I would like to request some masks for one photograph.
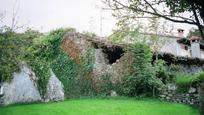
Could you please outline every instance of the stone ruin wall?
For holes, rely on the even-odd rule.
[[[61,46],[68,55],[78,64],[80,63],[80,60],[82,56],[86,53],[87,48],[93,48],[95,51],[95,61],[93,70],[92,75],[94,77],[94,81],[100,81],[102,76],[105,74],[107,74],[111,75],[111,81],[114,83],[121,80],[121,78],[125,70],[131,68],[129,67],[132,63],[132,57],[129,52],[125,52],[121,53],[121,56],[117,59],[116,59],[114,63],[109,63],[107,53],[107,52],[103,51],[111,48],[118,47],[113,45],[107,46],[107,44],[104,44],[100,45],[100,41],[98,46],[96,48],[96,44],[93,44],[91,40],[87,40],[87,38],[83,35],[75,32],[73,33],[68,33],[65,37],[64,41],[63,41]],[[5,95],[2,97],[0,97],[0,104],[9,104],[21,102],[25,102],[42,101],[42,98],[39,93],[37,89],[36,83],[33,80],[35,77],[34,73],[28,68],[30,67],[25,66],[30,73],[32,73],[33,77],[31,77],[24,72],[23,67],[21,73],[17,74],[14,74],[14,78],[12,82],[10,83],[5,83]],[[174,86],[169,86],[167,90],[162,94],[159,97],[166,100],[182,103],[193,104],[197,104],[198,100],[198,95],[199,89],[196,87],[191,87],[187,93],[178,95],[175,90],[176,90],[176,86],[172,85]],[[53,101],[64,100],[64,95],[63,86],[62,84],[54,74],[52,71],[52,77],[50,77],[47,87],[46,101]],[[181,64],[179,68],[183,71],[187,73],[194,73],[203,70],[204,66],[196,65],[189,65]],[[19,87],[23,87],[23,84],[28,84],[27,89],[25,86],[25,90],[23,90]],[[22,77],[22,73],[23,75],[25,77]],[[8,89],[7,87],[12,87]],[[106,47],[104,50],[104,46]]]
[[[91,45],[90,42],[91,41],[87,41],[81,37],[81,36],[77,38],[75,34],[75,38],[70,39],[67,41],[72,40],[73,40],[73,43],[77,43],[78,47],[78,48],[82,50],[87,48],[88,47],[94,48],[95,52],[95,62],[93,70],[93,73],[94,79],[96,82],[101,80],[101,76],[107,74],[111,75],[111,81],[114,83],[121,80],[122,74],[123,74],[125,69],[132,64],[132,58],[130,54],[131,53],[125,52],[123,53],[119,59],[118,59],[113,63],[109,63],[108,60],[106,52],[104,52],[104,46],[105,45],[108,45],[106,47],[111,49],[115,45],[111,46],[110,45],[110,44],[103,44],[101,47],[100,45],[101,43],[98,44],[98,46],[96,46],[97,44],[96,43]],[[199,86],[194,87],[190,87],[187,92],[183,93],[178,93],[177,90],[177,86],[173,84],[168,84],[166,91],[165,91],[160,95],[159,96],[160,99],[174,102],[183,103],[193,105],[198,105],[199,103],[199,94],[200,90]],[[204,64],[202,65],[198,65],[192,64],[192,65],[181,63],[183,64],[177,64],[181,72],[182,70],[183,72],[193,74],[203,70],[204,68]],[[85,46],[88,44],[89,44],[89,46]],[[67,52],[68,54],[70,53],[68,52]]]

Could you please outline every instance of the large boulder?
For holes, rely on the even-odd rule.
[[[31,71],[26,64],[23,64],[21,67],[20,71],[19,73],[15,73],[13,74],[13,78],[11,82],[9,83],[6,82],[2,84],[3,90],[3,97],[1,97],[3,102],[1,102],[5,105],[16,103],[30,102],[41,101],[41,97],[39,91],[37,89],[36,78],[35,74]]]
[[[64,89],[63,89],[64,87],[60,80],[57,78],[55,74],[51,71],[51,77],[50,77],[47,85],[47,89],[46,100],[49,101],[57,101],[64,100]]]

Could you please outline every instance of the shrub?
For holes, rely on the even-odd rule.
[[[132,47],[131,51],[133,55],[133,62],[132,67],[133,65],[133,74],[128,74],[124,76],[123,81],[124,93],[130,96],[142,95],[147,96],[153,96],[155,92],[155,91],[159,91],[163,85],[162,81],[158,78],[156,76],[156,72],[154,66],[151,64],[152,60],[152,55],[151,50],[148,45],[141,43],[137,43]]]
[[[193,79],[193,83],[198,82],[202,82],[204,79],[204,72],[202,71],[200,72],[196,74],[195,73],[195,78]]]
[[[19,67],[21,63],[24,59],[25,51],[32,43],[32,40],[36,37],[42,36],[41,35],[39,32],[35,31],[27,30],[26,32],[22,33],[16,33],[10,30],[12,29],[8,28],[2,28],[6,30],[4,31],[0,31],[0,66],[1,64],[0,71],[0,82],[9,81],[13,78],[13,73],[19,71],[20,69]]]
[[[194,86],[198,83],[202,82],[202,81],[204,78],[204,72],[200,72],[193,75],[184,73],[177,73],[176,77],[176,81],[174,82],[178,85],[179,91],[180,91],[184,92],[188,90],[189,87]]]
[[[186,92],[191,85],[191,82],[192,78],[190,77],[193,77],[189,74],[183,73],[177,73],[176,77],[176,81],[175,82],[178,86],[178,92]]]
[[[106,96],[110,95],[112,89],[113,91],[114,87],[113,84],[111,80],[111,75],[109,74],[105,74],[100,77],[101,79],[102,77],[102,80],[100,84],[98,94],[102,96]]]

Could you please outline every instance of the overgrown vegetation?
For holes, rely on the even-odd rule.
[[[78,78],[78,84],[80,88],[80,92],[81,96],[91,96],[95,95],[96,91],[94,87],[95,83],[94,85],[94,75],[93,77],[92,72],[95,60],[94,54],[95,56],[95,50],[91,48],[87,48],[86,51],[85,55],[83,56],[82,57],[80,67],[80,72],[79,70],[80,76]]]
[[[0,31],[0,66],[1,64],[0,71],[0,82],[6,81],[10,81],[13,77],[13,73],[20,70],[20,65],[22,62],[24,58],[25,53],[26,53],[25,51],[32,43],[33,38],[37,37],[41,35],[41,33],[29,29],[23,33],[16,33],[12,31],[11,32],[9,28],[7,28],[3,31]]]
[[[66,32],[62,29],[58,29],[58,30],[50,32],[50,34],[46,36],[42,36],[34,39],[34,42],[31,47],[29,47],[26,55],[26,59],[27,63],[31,66],[32,69],[35,73],[38,78],[38,81],[37,81],[40,94],[44,96],[46,92],[46,86],[51,73],[51,66],[53,62],[55,62],[56,59],[63,59],[61,53],[62,55],[62,51],[60,47],[61,42],[65,33]],[[65,61],[67,60],[62,60]],[[66,74],[65,72],[64,74]]]
[[[25,61],[35,73],[37,77],[37,81],[39,90],[42,97],[45,98],[47,83],[51,74],[52,70],[63,84],[66,98],[71,98],[85,96],[107,96],[111,94],[111,91],[116,91],[118,95],[137,96],[153,96],[157,95],[161,91],[162,91],[166,84],[176,82],[176,84],[182,87],[189,87],[192,85],[202,81],[204,73],[203,72],[190,76],[186,74],[179,74],[175,75],[176,71],[177,71],[175,65],[170,65],[167,67],[166,63],[162,60],[152,60],[152,51],[145,41],[144,43],[138,41],[133,45],[126,49],[126,51],[131,53],[133,63],[131,65],[127,65],[131,68],[124,68],[124,74],[121,82],[113,83],[111,79],[113,77],[109,74],[105,74],[100,77],[100,81],[93,81],[95,80],[92,72],[94,67],[95,57],[95,51],[93,48],[89,47],[86,48],[86,52],[80,58],[80,64],[75,63],[75,62],[69,55],[65,53],[61,46],[65,33],[70,32],[74,32],[74,29],[62,29],[62,28],[53,31],[46,35],[41,34],[35,31],[29,30],[24,33],[4,32],[0,34],[0,48],[1,46],[0,54],[1,52],[0,62],[2,66],[0,69],[1,81],[8,81],[12,79],[12,73],[20,69],[19,64]]]
[[[197,87],[196,85],[200,83],[204,80],[204,72],[200,72],[193,75],[184,73],[177,73],[176,77],[176,81],[174,82],[180,87],[177,87],[181,90],[179,91],[186,91],[192,86]]]
[[[63,40],[65,33],[69,32],[73,32],[76,30],[72,29],[59,29],[54,31],[53,31],[49,34],[40,38],[36,38],[34,43],[28,50],[29,54],[28,52],[27,59],[29,64],[39,79],[38,80],[38,87],[42,96],[44,96],[46,92],[46,87],[51,71],[52,70],[64,85],[65,96],[68,98],[78,97],[84,95],[92,95],[89,93],[93,93],[93,82],[91,74],[93,68],[94,58],[94,50],[92,49],[87,49],[87,51],[84,57],[82,57],[81,62],[80,64],[76,64],[67,53],[66,55],[65,53],[61,47],[61,44]]]
[[[143,43],[135,43],[131,50],[133,55],[133,62],[132,67],[133,65],[133,70],[132,74],[126,75],[123,80],[124,93],[130,96],[136,96],[140,95],[149,96],[153,96],[155,92],[161,90],[164,84],[160,78],[155,75],[158,74],[159,74],[159,65],[156,66],[152,65],[152,55],[151,50],[148,45],[147,45]],[[160,66],[162,66],[161,63]]]

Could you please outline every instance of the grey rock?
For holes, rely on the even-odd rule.
[[[169,97],[172,97],[174,95],[172,94],[168,94]]]
[[[38,90],[37,89],[37,84],[35,83],[36,79],[36,77],[34,73],[28,68],[26,64],[23,64],[21,67],[21,72],[19,73],[14,73],[14,77],[12,81],[9,83],[3,83],[4,92],[3,100],[3,104],[7,105],[10,104],[15,103],[30,102],[41,101],[41,97]]]
[[[170,97],[166,97],[167,101],[168,100],[172,99]]]
[[[195,93],[196,92],[196,88],[190,87],[188,93]]]
[[[164,95],[159,95],[159,97],[164,98],[166,96]]]
[[[57,78],[55,74],[51,71],[51,77],[49,79],[47,86],[46,100],[44,101],[57,101],[64,100],[64,89],[63,89],[64,87],[60,80]]]
[[[117,93],[115,91],[111,90],[111,96],[113,97],[117,96]]]
[[[176,85],[172,84],[168,84],[168,86],[167,84],[168,90],[173,91],[175,91],[177,89]]]
[[[186,94],[186,97],[190,97],[190,95],[188,94]]]
[[[168,95],[168,92],[165,92],[162,94],[167,95]]]

